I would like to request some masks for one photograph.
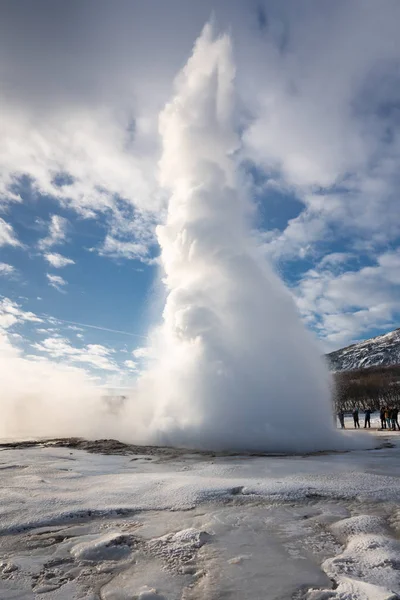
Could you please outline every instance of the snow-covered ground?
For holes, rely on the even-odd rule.
[[[385,600],[399,597],[400,587],[400,434],[375,434],[380,449],[344,453],[291,457],[205,456],[198,454],[176,455],[172,454],[114,455],[91,454],[81,450],[44,444],[29,448],[2,448],[0,452],[0,595],[0,599],[97,600],[161,600],[230,599]]]

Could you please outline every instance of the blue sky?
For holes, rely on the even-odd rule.
[[[126,385],[139,369],[148,328],[158,320],[162,311],[155,226],[163,221],[168,196],[158,182],[158,163],[161,151],[157,117],[172,93],[174,77],[189,57],[194,40],[211,14],[220,29],[231,31],[236,59],[237,128],[242,141],[237,156],[239,181],[257,208],[253,220],[254,233],[261,251],[289,286],[305,324],[320,338],[322,352],[398,327],[400,308],[400,224],[398,205],[400,142],[400,41],[397,34],[400,6],[395,0],[339,2],[217,1],[194,4],[189,12],[186,2],[117,3],[85,1],[69,3],[69,9],[41,0],[32,8],[18,1],[2,3],[0,106],[3,116],[0,139],[0,325],[10,347],[33,360],[49,359],[84,368],[109,385]]]

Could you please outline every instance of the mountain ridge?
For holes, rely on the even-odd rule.
[[[331,352],[326,355],[330,369],[334,371],[347,371],[377,366],[387,366],[400,364],[400,327],[394,330],[345,347],[335,351]]]

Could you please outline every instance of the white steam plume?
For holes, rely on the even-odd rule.
[[[147,371],[141,375],[136,392],[135,412],[139,404],[143,414],[131,417],[137,422],[136,434],[142,442],[219,449],[251,449],[277,451],[303,451],[339,447],[343,440],[333,429],[328,372],[311,338],[300,321],[290,294],[258,253],[251,234],[250,221],[253,206],[237,188],[234,152],[239,145],[232,122],[232,108],[234,69],[229,35],[214,37],[211,26],[207,25],[196,43],[193,54],[177,79],[175,96],[160,116],[160,127],[163,143],[161,166],[161,183],[171,191],[166,225],[157,228],[167,297],[161,326],[150,337],[150,359]]]

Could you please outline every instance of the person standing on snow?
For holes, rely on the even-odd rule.
[[[396,425],[399,431],[400,431],[400,427],[398,419],[398,408],[393,408],[391,412],[392,426],[392,430],[395,431],[396,431]]]
[[[345,427],[344,418],[344,413],[343,411],[339,411],[338,414],[338,418],[342,429],[346,428]]]
[[[359,412],[358,408],[355,408],[353,411],[352,416],[353,414],[354,428],[360,428],[359,419]]]
[[[366,409],[365,411],[365,415],[364,428],[370,428],[371,426],[370,420],[371,412],[373,412],[369,409]]]
[[[387,426],[387,429],[390,429],[391,427],[390,410],[387,408],[386,407],[385,414],[385,418]]]
[[[380,410],[380,417],[381,425],[381,429],[386,429],[385,409],[383,406]]]

